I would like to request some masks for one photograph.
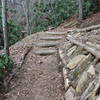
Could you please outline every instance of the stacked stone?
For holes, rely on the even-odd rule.
[[[59,48],[59,54],[61,61],[63,65],[63,75],[64,79],[65,95],[65,100],[100,100],[100,65],[99,56],[97,56],[93,55],[93,54],[83,47],[70,41],[66,41],[63,46]],[[75,37],[76,35],[76,37],[80,35],[80,33],[78,33],[73,36]],[[98,47],[98,51],[99,53],[100,49]],[[69,34],[72,36],[74,35],[73,34]],[[81,44],[80,42],[79,44]],[[100,45],[98,46],[99,47]]]

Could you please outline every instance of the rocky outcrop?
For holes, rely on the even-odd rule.
[[[67,41],[63,44],[65,45],[63,46],[59,48],[59,54],[63,67],[64,86],[65,88],[65,100],[99,100],[100,98],[100,63],[99,58],[100,60],[99,54],[100,50],[98,49],[100,48],[99,45],[100,45],[98,39],[91,39],[91,41],[88,40],[91,38],[88,38],[94,34],[97,35],[99,34],[96,34],[100,32],[100,30],[96,31],[92,30],[96,33],[90,34],[91,33],[80,33],[78,32],[74,34],[75,33],[69,32],[69,33],[67,37]],[[70,46],[69,47],[68,45],[70,42]],[[63,47],[66,45],[67,45],[66,47]],[[75,38],[72,38],[73,37]]]

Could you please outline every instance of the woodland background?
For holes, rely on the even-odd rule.
[[[7,15],[8,29],[9,45],[11,45],[15,43],[19,40],[28,35],[28,34],[32,34],[32,33],[40,31],[45,30],[51,27],[57,27],[59,25],[67,18],[74,15],[74,16],[78,16],[78,0],[7,0]],[[87,16],[100,11],[100,1],[98,0],[83,0],[84,19]],[[3,42],[2,25],[1,8],[0,6],[0,47],[2,50],[3,46]],[[0,4],[1,6],[1,3]],[[1,2],[1,0],[0,1]]]

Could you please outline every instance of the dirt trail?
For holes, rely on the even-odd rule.
[[[59,58],[57,53],[53,54],[54,55],[41,56],[37,55],[34,53],[37,47],[33,45],[34,43],[38,43],[40,35],[37,35],[32,38],[32,35],[31,38],[33,39],[33,43],[32,44],[33,46],[31,50],[26,57],[23,65],[19,72],[18,71],[17,76],[16,78],[12,80],[11,85],[11,91],[8,93],[6,95],[7,98],[3,100],[64,100],[64,96],[63,98],[64,93],[63,80],[62,75],[62,71],[60,69],[61,65],[60,64]],[[21,55],[23,55],[23,48],[20,53],[19,49],[17,53],[14,53],[17,51],[12,51],[14,52],[10,54],[13,55],[18,55],[13,57],[18,62]],[[18,48],[14,47],[20,49],[20,42],[19,45],[17,43],[17,47]],[[60,42],[62,41],[61,39]],[[25,44],[24,41],[23,43]],[[14,49],[13,47],[12,50]],[[27,40],[26,42],[27,43]],[[22,43],[21,44],[22,46]],[[29,44],[26,44],[27,45]]]
[[[42,57],[38,56],[38,57],[35,56],[33,51],[35,50],[32,50],[28,55],[26,59],[26,61],[24,65],[23,66],[23,67],[20,72],[21,74],[19,76],[20,78],[18,82],[17,81],[17,86],[14,91],[15,92],[12,96],[12,99],[11,97],[7,100],[61,100],[63,88],[62,84],[62,80],[61,73],[58,73],[57,59],[54,55],[52,56]],[[32,66],[29,66],[30,65]]]

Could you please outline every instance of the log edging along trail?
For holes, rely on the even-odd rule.
[[[67,39],[74,44],[75,44],[82,47],[83,48],[95,56],[99,59],[100,59],[100,51],[96,50],[96,48],[91,47],[87,45],[80,42],[70,35],[68,35]]]

